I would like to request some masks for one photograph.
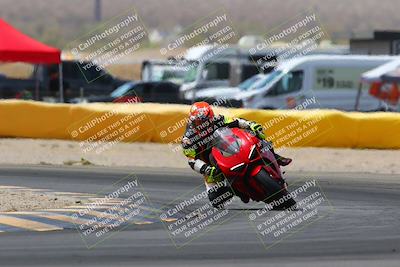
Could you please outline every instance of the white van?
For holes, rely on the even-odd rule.
[[[264,109],[283,109],[292,108],[301,105],[305,108],[328,108],[344,110],[354,110],[356,101],[360,77],[363,72],[367,71],[396,58],[389,56],[340,55],[311,55],[293,59],[280,63],[275,70],[266,77],[263,82],[258,82],[258,86],[236,95],[235,99],[243,101],[243,106],[247,108]],[[366,86],[361,94],[359,106],[359,110],[365,111],[370,110],[376,110],[380,108],[380,101],[369,95]]]
[[[259,73],[259,70],[255,63],[256,59],[263,57],[268,53],[272,53],[273,49],[258,52],[254,55],[250,55],[248,49],[241,48],[235,45],[223,46],[204,45],[189,48],[185,56],[185,65],[188,69],[184,78],[184,81],[180,89],[182,97],[186,99],[193,100],[197,97],[196,94],[201,90],[208,88],[214,88],[235,86],[247,79]]]

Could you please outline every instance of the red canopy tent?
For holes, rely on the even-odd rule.
[[[61,52],[60,50],[46,45],[22,33],[0,18],[0,61],[7,62],[23,62],[37,64],[59,64],[60,92],[60,101],[63,101],[62,75]]]

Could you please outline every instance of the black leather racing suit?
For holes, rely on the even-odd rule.
[[[188,163],[193,170],[205,176],[205,183],[210,201],[214,204],[212,201],[223,195],[227,195],[229,191],[231,193],[230,197],[224,198],[224,202],[232,198],[234,194],[238,195],[238,192],[233,193],[228,186],[220,186],[220,182],[224,179],[222,174],[216,177],[210,177],[206,175],[205,171],[208,166],[215,166],[211,153],[213,134],[216,129],[223,127],[248,129],[250,130],[251,125],[256,122],[249,121],[239,118],[231,118],[221,115],[219,115],[214,118],[213,122],[199,130],[195,129],[191,124],[187,124],[185,133],[182,139],[183,152],[188,159]]]

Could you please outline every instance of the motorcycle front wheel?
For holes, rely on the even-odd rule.
[[[274,203],[280,203],[274,206],[274,210],[278,210],[287,209],[296,206],[296,201],[288,195],[287,190],[283,187],[275,180],[270,176],[268,172],[262,169],[254,178],[262,189],[264,190],[265,194],[265,198],[264,202],[269,204]]]

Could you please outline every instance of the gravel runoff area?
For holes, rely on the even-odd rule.
[[[2,186],[0,186],[0,212],[30,211],[36,210],[47,209],[52,209],[61,208],[73,205],[79,205],[84,202],[78,197],[70,196],[61,196],[56,193],[43,191],[36,191],[29,188],[5,188]]]
[[[5,138],[0,140],[0,150],[3,154],[0,158],[0,164],[40,164],[63,165],[87,165],[147,167],[190,168],[178,145],[174,146],[166,144],[142,143],[119,143],[110,145],[103,151],[99,153],[92,151],[84,151],[80,146],[80,142],[60,140],[22,139]],[[286,171],[293,172],[347,172],[389,174],[400,174],[399,162],[400,156],[400,150],[343,149],[327,148],[286,148],[278,151],[281,155],[293,158],[293,163],[283,169]]]

